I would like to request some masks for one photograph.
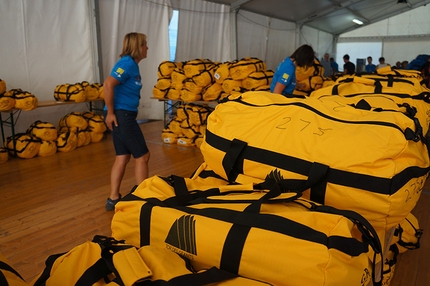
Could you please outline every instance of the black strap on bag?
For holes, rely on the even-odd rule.
[[[420,240],[422,236],[423,232],[423,230],[415,227],[412,222],[411,222],[406,218],[405,220],[408,222],[415,231],[415,232],[414,236],[417,238],[417,242],[416,243],[410,242],[405,242],[402,237],[403,231],[404,231],[400,224],[398,227],[398,228],[395,229],[394,236],[398,236],[399,238],[397,242],[399,245],[409,250],[412,250],[420,248]]]
[[[59,253],[61,254],[56,254],[49,256],[45,262],[45,267],[43,271],[39,277],[35,282],[33,285],[34,286],[44,286],[46,285],[46,281],[49,279],[50,275],[53,265],[57,259],[67,253]]]
[[[383,267],[382,246],[378,235],[373,227],[364,217],[357,213],[353,211],[347,210],[341,210],[325,205],[317,205],[311,202],[311,206],[310,210],[319,212],[326,213],[341,215],[345,217],[354,222],[361,233],[363,237],[363,241],[367,242],[372,248],[374,252],[374,256],[372,266],[373,267],[372,276],[373,286],[382,286],[382,276],[379,281],[376,281],[376,276],[375,278],[376,270],[376,256],[379,255],[381,259],[381,276],[383,271]]]
[[[24,281],[24,280],[18,272],[12,267],[8,264],[2,261],[0,261],[0,270],[2,270],[7,271],[12,273],[17,277]],[[0,285],[8,286],[9,284],[9,283],[6,278],[2,271],[0,271]]]
[[[227,176],[231,174],[232,179],[236,173],[243,174],[243,164],[245,159],[271,166],[275,169],[277,168],[290,171],[305,176],[309,176],[310,171],[315,163],[298,158],[252,146],[246,145],[240,142],[233,145],[235,148],[231,149],[232,141],[221,137],[206,129],[206,142],[213,147],[226,153],[225,157],[230,158],[223,161],[223,166]],[[412,178],[416,178],[424,176],[430,171],[430,167],[422,168],[416,166],[412,166],[405,169],[391,178],[385,178],[362,174],[331,168],[328,169],[324,178],[327,184],[329,183],[361,189],[380,194],[393,195],[401,188]]]

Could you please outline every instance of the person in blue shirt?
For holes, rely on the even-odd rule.
[[[338,64],[335,62],[333,57],[331,57],[330,60],[332,72],[332,75],[336,75],[339,71]]]
[[[312,47],[308,45],[301,45],[293,54],[282,61],[278,66],[274,74],[270,88],[271,92],[284,95],[292,94],[296,86],[296,77],[295,72],[297,66],[302,67],[311,67],[313,64],[315,55]]]
[[[110,195],[106,202],[106,210],[113,211],[116,204],[121,198],[120,187],[125,171],[127,165],[132,155],[135,160],[135,168],[134,173],[137,185],[148,177],[148,165],[150,154],[142,132],[136,120],[140,98],[140,91],[142,87],[141,78],[138,63],[147,57],[147,52],[148,48],[145,34],[132,32],[124,36],[122,52],[119,59],[114,66],[110,74],[104,81],[103,86],[105,106],[104,108],[105,120],[107,126],[112,132],[113,143],[116,155],[114,163],[111,170],[111,186]]]
[[[367,56],[367,60],[368,64],[365,67],[365,71],[371,73],[376,71],[376,67],[373,63],[372,65],[372,58],[370,55],[368,58]]]

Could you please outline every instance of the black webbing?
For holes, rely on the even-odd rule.
[[[60,253],[62,254],[57,254],[49,256],[45,262],[45,267],[42,273],[32,286],[42,286],[46,285],[46,281],[49,279],[50,275],[53,265],[58,258],[65,254],[66,253]]]
[[[155,205],[147,203],[143,205],[142,205],[140,213],[140,246],[150,245],[150,236],[151,218],[152,210],[154,206]]]
[[[239,160],[240,157],[247,144],[246,142],[237,139],[233,139],[229,145],[230,145],[222,161],[222,164],[226,174],[229,181],[234,182],[239,174],[243,173],[243,160]]]
[[[85,270],[85,271],[75,284],[75,286],[86,286],[95,284],[98,281],[108,276],[108,275],[113,272],[108,268],[104,259],[101,258],[97,261],[91,266]]]
[[[0,272],[0,285],[9,286],[9,284],[5,276],[4,276],[3,272]]]
[[[425,175],[430,171],[430,167],[426,168],[422,168],[417,166],[412,166],[405,169],[391,178],[378,177],[366,174],[362,174],[331,168],[327,171],[326,182],[349,187],[365,190],[376,193],[390,195],[394,194],[408,182],[412,178],[418,178]],[[285,170],[305,176],[309,176],[310,171],[314,163],[287,155],[251,146],[247,146],[239,152],[235,151],[236,155],[236,162],[229,162],[228,166],[233,166],[233,170],[226,170],[226,173],[239,173],[243,174],[243,163],[245,159],[268,165],[274,168]],[[231,141],[214,134],[206,129],[206,142],[213,147],[226,153],[230,151]],[[235,157],[229,157],[230,160]]]
[[[308,176],[308,180],[306,182],[305,189],[310,188],[310,198],[312,201],[324,204],[325,200],[326,188],[326,178],[330,169],[329,166],[323,164],[317,163],[313,163]]]
[[[0,261],[0,269],[13,273],[14,275],[18,277],[22,280],[24,281],[24,280],[18,272],[12,267],[6,263],[2,261]],[[2,284],[0,283],[0,285],[4,285]],[[1,275],[1,271],[0,273]],[[1,283],[1,279],[0,281]]]

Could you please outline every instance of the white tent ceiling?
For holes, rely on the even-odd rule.
[[[287,0],[208,0],[206,1],[229,5],[232,10],[244,10],[278,19],[296,23],[300,26],[305,25],[336,35],[361,27],[351,21],[355,18],[361,20],[366,25],[400,14],[430,3],[430,0]]]

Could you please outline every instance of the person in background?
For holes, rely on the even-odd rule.
[[[330,64],[329,54],[327,53],[325,53],[323,58],[321,60],[321,65],[322,65],[324,69],[324,73],[323,75],[324,77],[328,77],[332,75],[331,62]]]
[[[290,56],[284,59],[278,66],[274,74],[270,88],[271,92],[284,95],[292,94],[296,86],[296,74],[295,76],[296,67],[311,67],[314,62],[314,51],[312,47],[308,45],[302,45]]]
[[[400,61],[397,61],[395,67],[392,68],[396,68],[401,69],[402,67],[402,65]]]
[[[332,75],[336,75],[339,71],[338,66],[339,65],[335,62],[333,57],[331,57],[330,60],[331,67],[332,73]]]
[[[403,61],[402,63],[402,67],[400,68],[404,69],[408,69],[409,62],[407,61]]]
[[[355,73],[355,65],[351,62],[349,60],[350,58],[348,54],[345,54],[343,57],[344,63],[345,63],[343,67],[344,67],[344,74],[346,74],[351,75]]]
[[[142,132],[136,120],[140,98],[140,91],[142,87],[140,71],[138,63],[147,57],[147,52],[148,48],[145,34],[132,32],[124,36],[123,46],[120,58],[114,66],[110,74],[103,83],[105,107],[104,106],[105,121],[107,126],[112,132],[113,143],[116,154],[115,160],[111,170],[111,186],[110,195],[106,202],[106,210],[110,211],[114,210],[116,204],[121,198],[120,187],[125,171],[126,167],[129,162],[132,154],[135,160],[135,167],[134,171],[136,183],[139,184],[148,177],[148,165],[150,154]]]
[[[379,59],[379,63],[376,67],[376,69],[379,69],[383,67],[390,66],[389,64],[385,63],[385,59],[384,57],[380,57]]]
[[[371,73],[376,71],[376,67],[372,62],[372,57],[370,56],[368,56],[367,59],[368,64],[365,67],[365,71],[369,73]]]

